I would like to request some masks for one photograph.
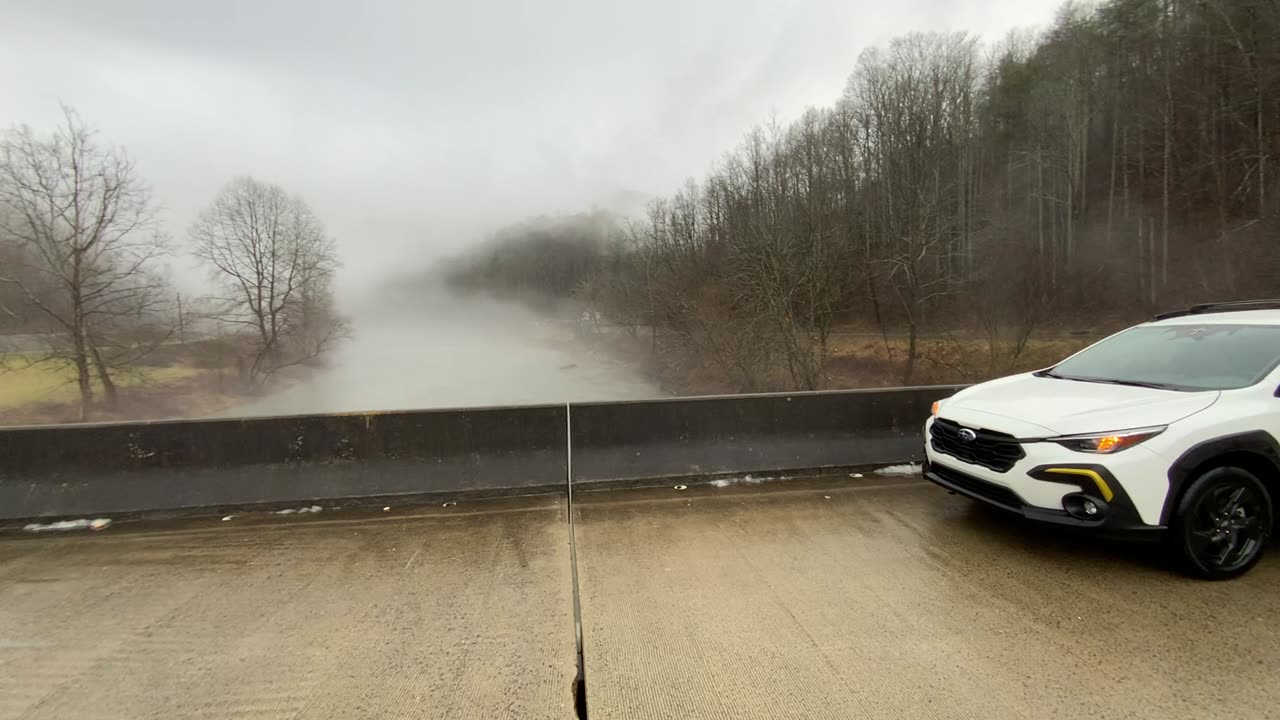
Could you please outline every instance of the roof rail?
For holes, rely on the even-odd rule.
[[[1153,320],[1157,321],[1193,315],[1212,313],[1273,309],[1280,309],[1280,299],[1261,299],[1257,300],[1250,300],[1200,304],[1195,305],[1188,309],[1161,313],[1154,316]]]

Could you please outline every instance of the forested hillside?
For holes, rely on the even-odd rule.
[[[925,344],[940,336],[980,338],[989,372],[1018,366],[1032,334],[1069,328],[1100,329],[1193,301],[1280,295],[1280,162],[1280,4],[1272,0],[1114,0],[1091,9],[1068,5],[1042,36],[985,44],[965,35],[915,34],[864,53],[842,96],[829,107],[810,109],[791,125],[757,128],[705,177],[650,205],[646,218],[557,243],[540,234],[535,272],[523,281],[553,294],[574,293],[621,326],[652,333],[653,345],[701,358],[737,390],[778,387],[813,388],[828,386],[833,328],[850,322],[883,334],[900,383],[918,381]],[[486,251],[489,263],[518,262],[511,237]],[[476,279],[474,260],[454,273]]]

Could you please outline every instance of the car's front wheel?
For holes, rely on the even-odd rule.
[[[1271,499],[1265,485],[1252,473],[1238,467],[1221,467],[1207,471],[1194,480],[1181,499],[1173,524],[1171,540],[1185,570],[1194,576],[1216,580],[1234,578],[1248,571],[1260,559],[1272,529],[1273,515]]]

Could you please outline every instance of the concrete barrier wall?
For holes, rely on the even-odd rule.
[[[547,406],[434,411],[0,429],[0,519],[85,515],[291,502],[428,493],[526,490],[563,487],[566,475],[566,406]]]
[[[842,391],[578,404],[570,408],[573,481],[586,482],[857,466],[920,460],[923,452],[922,426],[934,401],[951,395],[959,388],[948,386],[861,391]]]
[[[933,401],[954,393],[953,386],[880,390],[737,396],[548,406],[0,429],[0,520],[190,509],[440,493],[517,493],[538,490],[563,490],[571,459],[574,482],[587,483],[684,476],[779,471],[917,461],[922,450],[921,426]],[[572,418],[572,443],[566,443],[566,413]]]

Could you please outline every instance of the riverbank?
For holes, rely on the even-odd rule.
[[[201,367],[189,362],[180,361],[138,368],[116,374],[113,379],[118,389],[118,399],[114,406],[106,406],[101,383],[94,379],[95,408],[91,419],[95,421],[112,421],[170,419],[215,415],[242,400],[233,390],[234,383],[226,370]],[[30,357],[9,355],[0,357],[0,425],[64,424],[80,421],[80,402],[74,367],[65,361],[55,360],[33,364]]]
[[[1011,343],[966,336],[929,336],[917,338],[917,359],[909,381],[903,375],[910,341],[904,336],[886,336],[845,327],[831,333],[821,389],[852,389],[918,385],[965,384],[1050,366],[1099,339],[1086,334],[1031,338],[1019,349]],[[633,334],[616,328],[584,329],[581,335],[594,352],[610,357],[651,378],[668,394],[685,396],[731,394],[747,391],[783,392],[797,389],[783,360],[760,364],[751,368],[753,387],[743,388],[735,361],[747,359],[730,356],[713,357],[693,351],[674,334],[646,329]]]

